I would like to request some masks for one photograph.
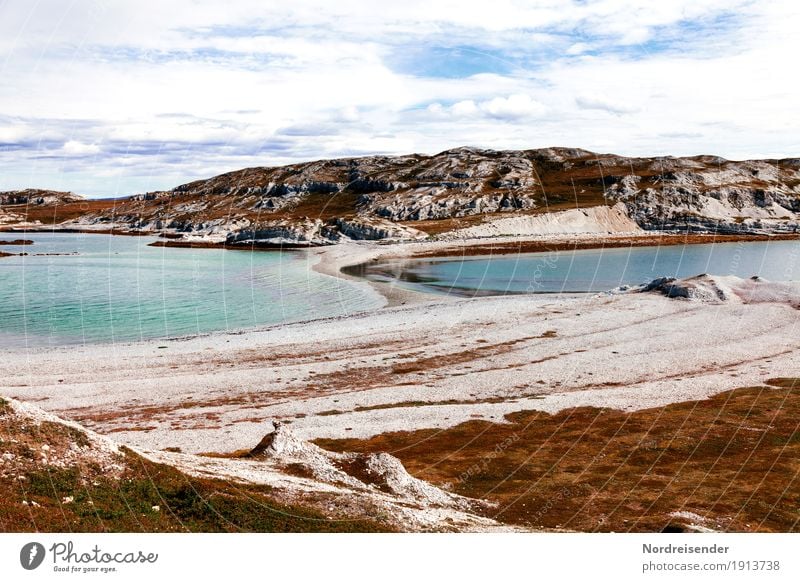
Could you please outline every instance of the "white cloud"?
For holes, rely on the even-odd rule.
[[[588,43],[584,42],[577,42],[568,47],[565,53],[568,55],[579,55],[591,50],[592,46]]]
[[[86,144],[73,140],[69,140],[62,146],[61,151],[68,156],[81,156],[98,154],[101,150],[99,146],[95,144]]]
[[[481,109],[491,116],[498,119],[511,120],[521,119],[534,116],[541,115],[546,111],[546,107],[542,104],[530,98],[530,96],[522,94],[515,94],[505,98],[501,97],[497,97],[482,104]]]
[[[441,116],[445,114],[445,109],[442,104],[437,102],[437,103],[428,104],[427,111],[435,116]]]
[[[449,110],[451,114],[457,117],[470,117],[479,113],[479,109],[474,100],[463,100],[452,105]]]
[[[414,36],[436,34],[453,27],[473,29],[492,34],[518,30],[567,29],[578,26],[590,32],[623,36],[628,32],[703,18],[751,4],[750,0],[673,0],[655,3],[650,0],[538,0],[534,2],[499,0],[490,3],[458,0],[407,0],[403,2],[377,3],[367,0],[299,0],[283,3],[266,3],[261,0],[238,0],[234,3],[215,0],[158,0],[118,1],[74,7],[55,0],[42,0],[34,6],[22,0],[10,0],[3,4],[3,18],[0,22],[0,38],[7,47],[34,44],[33,36],[45,38],[53,45],[62,41],[87,44],[134,45],[159,50],[197,46],[199,37],[185,31],[214,31],[223,27],[254,26],[269,29],[293,26],[315,31],[313,36],[323,39],[331,35],[344,39],[381,39],[389,35]],[[236,39],[218,35],[217,45],[231,47],[237,43],[247,51],[272,50],[274,41],[265,36]],[[308,41],[309,35],[300,34],[286,43],[304,43],[313,51],[317,45]],[[294,46],[288,54],[296,54]]]
[[[345,122],[357,122],[360,118],[360,113],[358,107],[352,105],[346,106],[340,109],[338,113],[338,119]]]
[[[657,3],[646,0],[456,2],[452,0],[414,0],[380,5],[360,0],[299,0],[289,3],[142,0],[92,4],[8,0],[0,5],[0,187],[39,186],[54,176],[101,194],[119,188],[124,194],[142,187],[168,187],[188,179],[249,165],[273,164],[360,152],[433,152],[461,144],[503,148],[564,145],[613,150],[625,154],[714,152],[729,157],[800,155],[800,123],[795,104],[800,82],[792,73],[800,46],[800,4],[783,0],[763,4],[736,0],[679,0]],[[426,51],[443,45],[448,51],[432,68]],[[392,65],[395,55],[421,54],[400,70]],[[488,73],[469,59],[503,65]],[[118,179],[111,187],[104,179],[109,167]]]
[[[447,107],[438,102],[429,105],[426,110],[434,116],[440,118],[484,118],[505,121],[512,121],[541,115],[546,111],[546,107],[541,103],[524,94],[514,94],[506,97],[499,96],[477,102],[473,99],[461,100]]]
[[[651,37],[651,30],[647,27],[641,26],[639,27],[631,28],[619,37],[619,43],[623,45],[633,45],[643,43]]]
[[[0,125],[0,143],[14,143],[22,140],[26,138],[30,135],[29,129],[23,125],[16,124],[14,125],[8,125],[4,126]]]
[[[639,111],[639,107],[634,106],[623,101],[595,95],[582,95],[575,98],[577,105],[583,109],[593,109],[605,111],[618,115],[632,113]]]

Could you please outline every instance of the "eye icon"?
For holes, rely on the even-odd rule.
[[[39,567],[45,558],[45,549],[43,545],[37,542],[32,542],[24,545],[20,552],[20,562],[23,568],[27,570],[33,570]]]

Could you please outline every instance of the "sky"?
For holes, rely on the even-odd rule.
[[[91,196],[118,196],[163,189],[230,170],[327,158],[377,154],[436,153],[459,145],[511,150],[563,145],[628,156],[716,154],[732,159],[800,157],[800,80],[795,63],[800,50],[800,3],[793,0],[759,1],[729,0],[491,0],[409,0],[386,2],[351,0],[232,1],[180,0],[0,0],[0,190],[34,187],[67,190]]]

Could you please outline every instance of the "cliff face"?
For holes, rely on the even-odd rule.
[[[567,148],[503,151],[458,148],[435,155],[379,156],[325,160],[272,168],[249,168],[185,184],[168,191],[147,193],[93,207],[73,219],[70,226],[82,228],[115,228],[170,233],[184,237],[233,242],[264,240],[310,244],[329,244],[349,239],[393,239],[416,238],[478,225],[510,215],[531,215],[584,207],[617,206],[642,229],[742,232],[796,232],[800,210],[800,159],[729,161],[715,156],[631,158]]]
[[[800,160],[794,159],[762,161],[730,162],[705,156],[670,160],[661,173],[648,179],[628,173],[609,187],[609,196],[625,203],[631,217],[645,229],[677,229],[703,231],[746,232],[761,231],[796,232],[800,210]]]

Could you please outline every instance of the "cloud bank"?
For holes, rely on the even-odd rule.
[[[289,3],[189,1],[153,2],[79,0],[75,2],[7,0],[0,5],[0,188],[50,187],[105,197],[170,187],[189,180],[247,166],[280,164],[317,158],[382,153],[435,152],[462,145],[497,148],[528,148],[561,145],[632,155],[716,153],[731,158],[800,156],[800,120],[795,103],[800,83],[792,72],[800,46],[800,5],[791,1],[685,0],[657,3],[641,0],[459,2],[443,0],[381,4],[359,1],[301,0]]]

